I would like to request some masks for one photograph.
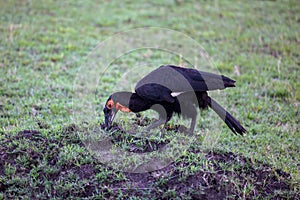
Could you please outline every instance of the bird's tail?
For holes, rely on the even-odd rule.
[[[215,101],[212,98],[208,97],[208,103],[209,107],[213,109],[226,124],[232,131],[234,134],[238,133],[242,135],[245,133],[246,133],[246,129],[241,125],[237,119],[236,119],[220,105]]]

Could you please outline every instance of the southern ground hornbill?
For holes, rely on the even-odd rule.
[[[196,70],[191,68],[186,68],[170,65],[165,65],[158,68],[147,75],[138,82],[135,88],[135,93],[127,92],[117,92],[111,95],[108,99],[103,110],[105,117],[105,126],[108,130],[110,128],[117,111],[128,112],[132,112],[136,113],[150,109],[155,110],[159,115],[159,119],[149,126],[147,130],[157,127],[169,121],[174,113],[182,116],[182,117],[191,119],[191,124],[189,132],[193,132],[196,124],[197,108],[204,109],[208,107],[212,108],[234,133],[244,134],[247,130],[229,113],[220,105],[210,97],[208,95],[207,91],[221,89],[228,87],[235,87],[235,81],[225,76]]]

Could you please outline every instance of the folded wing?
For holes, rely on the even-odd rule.
[[[178,92],[182,93],[186,92],[195,91],[207,91],[212,90],[223,89],[227,87],[235,87],[235,81],[225,76],[206,72],[199,71],[195,69],[189,68],[184,68],[171,65],[165,65],[158,68],[147,75],[138,82],[135,89],[136,93],[141,97],[145,99],[161,102],[162,101],[173,102],[174,98],[170,93]]]

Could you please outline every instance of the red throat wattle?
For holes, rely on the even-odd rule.
[[[121,110],[119,111],[124,112],[127,113],[132,111],[127,107],[122,105],[118,102],[115,104],[113,100],[111,99],[107,102],[106,106],[108,109],[112,109],[114,106],[116,109],[117,110]]]

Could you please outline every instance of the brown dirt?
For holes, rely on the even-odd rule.
[[[104,197],[114,199],[119,192],[121,192],[128,197],[132,196],[164,199],[168,199],[173,196],[176,197],[198,199],[230,199],[243,198],[240,193],[247,184],[253,186],[245,198],[250,199],[257,197],[261,198],[266,197],[273,199],[299,199],[300,195],[292,191],[291,178],[289,174],[257,161],[229,152],[206,152],[203,159],[207,161],[210,171],[205,164],[196,171],[187,173],[183,170],[194,164],[199,166],[199,163],[194,163],[188,162],[188,155],[182,157],[168,166],[160,170],[152,172],[138,174],[124,173],[125,179],[118,179],[115,174],[119,173],[103,165],[96,160],[93,160],[79,166],[75,164],[75,162],[59,164],[59,157],[60,147],[69,144],[73,144],[84,146],[75,134],[76,126],[70,126],[63,130],[60,139],[48,139],[38,131],[32,130],[25,130],[20,132],[14,136],[7,136],[0,148],[0,192],[12,197],[19,196],[13,188],[22,188],[26,187],[32,194],[32,198],[36,194],[44,193],[46,188],[42,182],[46,179],[51,182],[51,187],[46,189],[51,197],[60,197],[65,198],[73,196],[82,197],[91,197],[97,193],[102,193]],[[5,167],[9,165],[16,168],[15,176],[27,179],[33,167],[37,167],[42,160],[47,161],[46,166],[56,169],[50,172],[39,170],[37,180],[41,183],[34,187],[29,184],[10,181],[10,177],[5,174]],[[76,183],[84,179],[86,184],[78,188],[74,187],[71,191],[60,191],[55,189],[55,186],[59,180],[67,180],[70,173],[76,178],[67,181]],[[39,151],[34,150],[34,148],[24,149],[20,149],[15,145],[14,140],[22,143],[26,142],[33,146],[38,147]],[[20,165],[17,161],[18,157],[25,154],[28,155],[30,162],[25,165]],[[100,180],[95,178],[100,171],[108,170],[107,177]],[[189,149],[188,154],[193,154],[201,153],[197,149]],[[88,156],[92,157],[90,154],[81,155],[81,157]],[[239,166],[232,170],[229,166]],[[114,138],[117,143],[118,137]],[[229,168],[224,167],[225,163]]]
[[[131,152],[138,153],[145,153],[155,151],[163,147],[170,142],[168,139],[161,138],[157,139],[159,140],[149,139],[146,137],[143,138],[135,136],[135,128],[136,126],[140,126],[145,127],[149,125],[153,119],[152,120],[147,117],[141,117],[141,115],[137,114],[137,117],[133,119],[133,125],[131,130],[124,130],[121,126],[116,123],[113,123],[112,126],[109,131],[111,132],[112,142],[115,144],[119,144],[121,145],[127,142],[127,141],[131,141],[130,144],[126,144],[130,147],[127,150]],[[180,132],[187,132],[188,130],[189,129],[184,126],[180,125],[176,125],[172,126],[168,124],[164,126],[162,131],[166,132],[171,131],[175,133]],[[100,125],[101,130],[102,129],[106,129],[104,123]]]

